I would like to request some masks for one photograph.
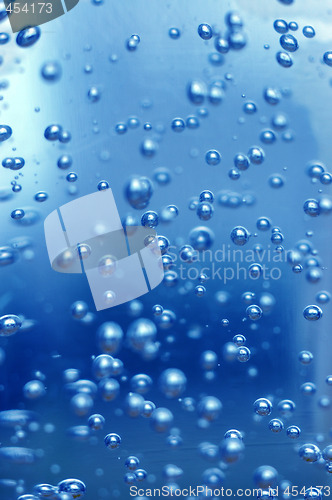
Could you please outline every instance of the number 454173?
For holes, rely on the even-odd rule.
[[[39,13],[39,14],[43,12],[48,14],[52,12],[52,3],[38,2],[30,3],[26,3],[22,4],[18,2],[12,2],[6,7],[6,11],[10,14],[15,13],[15,14],[24,13]]]
[[[329,486],[319,486],[303,487],[300,491],[298,486],[287,486],[284,491],[283,494],[285,496],[293,496],[304,495],[313,494],[317,493],[324,496],[330,496],[331,492],[331,487]]]

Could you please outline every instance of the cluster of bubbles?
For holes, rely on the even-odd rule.
[[[90,368],[91,376],[81,374],[77,368],[66,368],[63,373],[64,391],[69,400],[68,406],[74,418],[83,419],[80,424],[67,427],[67,438],[77,441],[88,441],[106,428],[103,442],[111,457],[118,457],[124,447],[125,435],[117,429],[105,406],[113,402],[119,405],[114,414],[148,422],[153,432],[166,435],[166,444],[177,449],[183,441],[180,429],[173,427],[176,404],[189,416],[195,414],[198,429],[203,430],[219,420],[225,406],[221,400],[207,391],[201,391],[195,398],[187,395],[191,380],[184,366],[171,364],[169,348],[177,341],[183,326],[190,341],[203,339],[205,347],[199,351],[198,365],[204,381],[208,383],[215,381],[223,364],[217,349],[209,348],[202,325],[187,325],[187,319],[173,308],[156,303],[150,310],[151,317],[145,317],[143,303],[137,300],[129,303],[127,328],[114,321],[103,322],[96,330],[96,341],[100,354],[93,355]],[[301,443],[295,448],[299,458],[306,462],[322,464],[328,473],[332,473],[332,445],[319,446],[313,442],[302,444],[306,429],[291,422],[296,414],[296,403],[290,399],[278,400],[276,395],[268,394],[255,400],[253,407],[254,422],[266,422],[267,433],[286,435],[288,442]],[[143,214],[126,216],[123,221],[127,231],[137,224],[153,229],[179,218],[179,207],[172,203],[157,211],[147,209],[156,189],[171,184],[173,172],[165,167],[156,167],[152,174],[135,174],[124,185],[125,198],[130,207]],[[228,172],[229,180],[238,180],[256,169],[262,173],[267,164],[269,146],[281,139],[290,143],[295,137],[289,128],[289,118],[282,112],[276,112],[269,121],[262,116],[258,139],[263,147],[252,142],[231,156],[232,167]],[[212,229],[204,225],[192,227],[188,235],[176,237],[177,256],[171,250],[173,239],[158,234],[158,241],[165,273],[164,283],[167,288],[177,287],[179,280],[175,268],[176,260],[189,265],[197,263],[201,253],[210,249],[218,239]],[[169,127],[179,141],[185,129],[196,130],[209,113],[204,104],[218,105],[226,99],[227,83],[234,78],[229,74],[224,78],[190,79],[186,91],[190,104],[197,106],[197,113],[184,118],[175,114]],[[219,487],[224,483],[229,467],[244,458],[246,434],[238,429],[228,429],[220,443],[201,442],[198,446],[200,456],[206,460],[218,462],[218,466],[204,469],[201,482],[208,487]],[[221,32],[207,23],[198,24],[197,32],[205,47],[213,45],[215,51],[208,56],[211,66],[221,65],[228,53],[245,48],[247,43],[243,20],[238,13],[231,11],[225,15],[225,30]],[[202,186],[189,201],[188,208],[204,223],[213,218],[216,204],[223,208],[252,207],[256,202],[256,194],[223,190],[216,193]],[[254,378],[260,372],[250,363],[260,349],[247,346],[247,337],[236,329],[228,318],[218,316],[219,328],[231,336],[221,349],[224,363],[234,362],[239,371],[245,366],[248,376]],[[234,221],[228,229],[228,237],[236,250],[249,247],[254,238],[263,238],[266,233],[276,253],[284,253],[284,233],[265,214],[256,219],[257,234]],[[314,162],[307,167],[306,172],[314,187],[320,186],[319,195],[308,198],[303,202],[303,211],[310,222],[319,215],[332,213],[332,201],[321,189],[332,185],[332,176],[321,163]],[[296,275],[305,272],[306,283],[318,284],[323,276],[323,266],[317,251],[309,240],[300,240],[288,254],[288,262]],[[242,293],[241,301],[244,306],[243,323],[249,334],[257,331],[276,303],[276,296],[265,289],[261,294],[251,291]],[[77,479],[65,479],[56,485],[36,484],[31,494],[20,495],[17,500],[36,500],[42,498],[65,500],[82,498],[86,491],[85,483]],[[306,45],[296,32],[300,29],[296,22],[276,19],[273,28],[280,36],[279,42],[281,49],[276,55],[277,62],[286,69],[293,65],[293,54]],[[25,427],[36,425],[36,416],[27,409],[0,411],[0,426],[13,429],[12,444],[16,444],[25,437]],[[145,136],[139,146],[143,158],[155,158],[164,126],[145,121],[142,126]],[[21,387],[24,401],[30,404],[47,396],[48,386],[45,376],[38,369]],[[0,458],[11,464],[32,464],[38,459],[38,452],[24,447],[4,446],[0,448]],[[147,470],[140,468],[140,455],[128,455],[125,449],[123,481],[128,486],[149,479]],[[259,498],[271,498],[268,488],[279,484],[278,471],[270,466],[260,466],[254,472],[253,479],[256,486],[264,489]],[[216,143],[206,144],[201,160],[209,172],[221,172],[227,154]],[[312,323],[323,318],[323,307],[330,302],[330,292],[323,290],[316,293],[313,304],[301,307],[300,312],[305,320]],[[15,334],[29,329],[29,322],[21,315],[7,314],[0,317],[0,335],[5,340]],[[85,301],[77,300],[71,304],[69,314],[78,326],[93,326],[96,318]],[[204,303],[209,294],[208,275],[200,270],[196,283],[178,287],[182,298],[190,291]],[[45,128],[44,139],[62,145],[71,141],[71,133],[54,122]],[[44,82],[55,83],[62,78],[62,64],[54,60],[44,62],[40,70]],[[18,32],[16,44],[23,49],[34,45],[41,36],[40,27],[30,27]],[[287,90],[267,85],[263,90],[263,100],[271,107],[278,106],[287,95]],[[106,255],[98,262],[98,273],[106,278],[112,276],[117,265],[113,255]],[[114,130],[118,137],[141,126],[140,118],[131,115],[126,121],[116,123]],[[163,469],[163,477],[171,485],[183,475],[183,468],[168,462]],[[17,261],[17,247],[0,247],[0,267]],[[13,156],[3,158],[2,167],[16,172],[25,166],[25,158]],[[315,357],[310,350],[302,350],[296,356],[301,370],[312,364]],[[286,178],[277,172],[267,178],[267,185],[274,190],[285,187]],[[320,391],[314,382],[303,382],[299,387],[299,394],[309,398]],[[33,218],[29,209],[17,208],[11,211],[11,218],[17,223]],[[72,167],[73,157],[63,151],[57,160],[58,170],[65,171]],[[91,85],[86,93],[88,101],[95,104],[101,100],[102,94],[99,85]],[[241,109],[248,119],[258,113],[259,105],[252,100],[246,100]],[[125,42],[125,50],[135,53],[140,43],[140,36],[134,33]],[[229,306],[230,294],[221,289],[214,297],[219,307]],[[13,131],[9,125],[0,125],[0,143],[11,139]],[[249,276],[256,279],[262,274],[262,265],[256,261],[249,266]],[[87,244],[79,244],[76,252],[83,261],[92,251]],[[176,40],[183,36],[179,28],[171,27],[168,31],[169,39]],[[315,29],[308,25],[301,30],[307,40],[316,36]],[[330,407],[330,397],[321,395],[317,405],[322,409]],[[39,191],[33,196],[36,203],[48,200],[48,192]],[[149,370],[149,362],[157,363],[162,363],[156,377]],[[121,350],[128,349],[134,362],[128,367]],[[110,189],[108,180],[100,180],[96,186],[99,191]],[[64,178],[70,183],[77,182],[78,173],[68,172]],[[332,67],[332,50],[323,55],[323,63]],[[305,498],[320,498],[319,490],[305,491]],[[5,45],[11,38],[3,32],[0,36],[0,44]],[[115,297],[110,290],[105,296],[110,306]],[[332,374],[325,377],[325,386],[332,387]],[[14,180],[11,189],[19,193],[21,186]],[[258,256],[264,248],[260,243],[253,247]],[[262,350],[271,350],[269,342],[262,342]],[[92,0],[93,5],[102,5],[104,0]],[[92,67],[86,64],[85,73],[92,73]],[[0,349],[0,365],[6,356]],[[284,4],[290,5],[294,0],[279,0]],[[29,244],[16,242],[22,248]],[[279,334],[278,326],[272,332]]]
[[[36,484],[33,489],[33,494],[22,495],[17,498],[17,500],[34,500],[50,498],[50,499],[63,500],[68,500],[79,499],[84,497],[86,492],[86,486],[81,480],[77,479],[66,479],[59,482],[56,486],[49,484]]]

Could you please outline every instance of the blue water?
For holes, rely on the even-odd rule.
[[[0,281],[0,499],[15,500],[25,494],[46,498],[35,485],[54,485],[53,499],[64,500],[76,497],[62,494],[57,485],[65,479],[77,479],[86,485],[85,500],[130,499],[130,483],[143,489],[174,485],[174,489],[202,485],[232,489],[279,487],[279,499],[287,486],[297,487],[302,499],[310,487],[331,485],[331,408],[331,302],[331,185],[330,166],[331,66],[331,11],[328,1],[299,0],[175,1],[128,0],[123,2],[82,0],[70,13],[41,27],[41,37],[28,47],[19,46],[6,18],[0,21],[0,31],[11,35],[0,51],[0,125],[12,128],[0,130],[0,189],[1,218]],[[49,263],[42,224],[47,215],[69,201],[97,191],[99,182],[106,181],[113,193],[122,220],[139,225],[146,211],[157,212],[151,217],[158,235],[168,238],[164,283],[139,299],[97,313],[85,276],[55,273]],[[142,209],[136,209],[129,186],[132,176],[149,178],[152,186]],[[105,322],[115,322],[112,332],[124,332],[115,352],[106,350],[97,333]],[[108,354],[122,362],[107,361],[106,378],[111,378],[111,401],[105,402],[105,382],[96,369],[95,356]],[[164,432],[158,432],[158,413],[153,413],[154,405],[174,417]],[[145,473],[135,475],[124,463],[129,456],[137,457]],[[90,415],[100,414],[106,420],[101,431],[87,427]],[[46,140],[48,126],[59,124],[61,141]],[[122,439],[118,448],[105,447],[104,436],[114,433]],[[18,330],[11,335],[2,317],[11,314]],[[235,15],[226,24],[225,15],[236,10],[244,26]],[[230,428],[240,432],[229,439],[223,437]],[[282,411],[283,400],[291,400],[289,412]],[[271,419],[282,420],[274,424],[281,432],[271,431]],[[140,398],[128,394],[142,390],[148,389]],[[150,332],[151,338],[142,340],[142,330]],[[22,422],[25,410],[35,412]],[[195,227],[205,228],[198,239]],[[322,498],[330,496],[328,488],[322,490]],[[83,319],[75,319],[81,307]]]

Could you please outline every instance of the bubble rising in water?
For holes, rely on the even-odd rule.
[[[44,132],[44,136],[47,140],[51,141],[55,141],[59,140],[62,129],[61,125],[56,124],[52,124],[47,127]]]
[[[283,34],[280,38],[280,44],[283,49],[289,52],[295,52],[299,47],[297,39],[294,36],[290,34]]]
[[[312,26],[308,25],[306,26],[304,26],[302,31],[304,36],[307,38],[312,38],[316,35],[315,30]]]
[[[139,177],[135,176],[128,182],[125,188],[125,193],[127,200],[132,207],[139,210],[145,208],[148,204],[153,193],[153,186],[150,180],[146,177]]]
[[[16,42],[18,46],[22,48],[26,48],[31,46],[37,42],[40,37],[41,33],[41,29],[37,26],[33,26],[35,27],[29,27],[20,31],[18,34],[16,38]]]
[[[264,90],[263,95],[263,96],[265,100],[268,104],[275,105],[276,105],[280,102],[281,98],[281,94],[279,90],[275,88],[269,87],[268,87]]]
[[[204,40],[208,40],[212,38],[213,32],[211,26],[208,24],[204,23],[199,25],[197,30],[200,37]]]
[[[320,319],[323,315],[321,308],[316,305],[309,305],[304,309],[303,314],[304,318],[308,320],[309,321],[316,321]]]
[[[245,228],[241,226],[236,226],[232,231],[230,235],[231,240],[234,244],[239,246],[243,246],[249,241],[250,235],[246,228]]]
[[[257,321],[258,320],[262,317],[263,313],[262,309],[257,305],[254,305],[254,304],[247,307],[246,312],[247,317],[253,321]]]
[[[206,227],[202,226],[199,226],[191,230],[189,237],[190,243],[195,250],[200,251],[207,250],[213,245],[215,237],[213,231]]]
[[[279,419],[272,419],[269,423],[269,429],[274,433],[280,433],[284,429],[284,425],[282,421]]]
[[[61,79],[62,73],[62,68],[59,62],[55,61],[49,61],[45,63],[44,64],[41,69],[41,75],[45,81],[50,82],[56,82]]]
[[[305,444],[300,447],[298,452],[300,457],[301,458],[305,461],[311,463],[316,462],[320,459],[321,455],[320,449],[314,444],[308,443],[306,444]]]
[[[207,89],[205,83],[198,80],[193,80],[188,84],[187,93],[190,101],[194,104],[199,105],[203,103],[205,99],[205,97],[207,93]]]
[[[288,31],[288,25],[286,21],[281,19],[276,19],[278,20],[275,20],[273,25],[275,30],[276,31],[281,34],[287,33]]]
[[[104,441],[106,447],[112,450],[117,448],[120,446],[121,442],[121,438],[118,434],[114,433],[110,433],[105,436]]]
[[[169,429],[173,422],[174,418],[172,413],[169,409],[161,407],[154,409],[150,421],[152,429],[159,433],[165,432]]]
[[[252,163],[258,165],[262,164],[265,158],[265,155],[264,150],[257,146],[254,146],[250,148],[248,152],[248,156],[251,162]]]
[[[180,30],[177,28],[173,27],[169,29],[168,33],[170,38],[172,39],[176,39],[180,38],[181,34]]]
[[[324,63],[329,66],[332,66],[332,51],[328,51],[324,53],[323,58]]]
[[[23,218],[25,214],[25,213],[23,209],[16,209],[11,212],[11,218],[15,220],[19,220]]]
[[[277,62],[283,67],[285,68],[289,68],[292,67],[293,63],[292,57],[286,52],[279,51],[278,53],[277,51],[276,58]]]
[[[3,142],[9,139],[10,138],[12,134],[12,130],[10,126],[6,125],[0,125],[0,142]]]
[[[221,160],[221,156],[219,152],[216,150],[208,150],[205,156],[206,163],[209,165],[217,165],[219,164]]]
[[[81,481],[77,479],[66,479],[58,483],[57,487],[59,492],[61,493],[62,492],[69,493],[73,499],[77,499],[81,498],[85,495],[86,491],[86,487],[84,483]]]
[[[19,330],[22,325],[22,321],[21,320],[18,316],[11,314],[0,317],[0,336],[6,337],[10,336],[14,334]]]
[[[261,416],[267,416],[271,414],[273,406],[272,405],[271,401],[265,398],[258,398],[254,403],[254,409],[255,413]]]

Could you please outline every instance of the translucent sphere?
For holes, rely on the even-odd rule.
[[[42,397],[46,394],[46,390],[44,385],[42,381],[38,380],[31,380],[24,385],[23,390],[23,394],[26,399],[34,400],[38,399]]]
[[[68,493],[72,496],[73,499],[77,499],[81,498],[85,495],[86,491],[86,487],[84,483],[81,481],[77,479],[66,479],[57,484],[59,493],[63,492]]]
[[[197,285],[195,288],[194,292],[197,297],[202,297],[204,296],[206,292],[206,288],[205,287],[201,285]]]
[[[98,272],[99,272],[101,276],[108,277],[112,275],[113,275],[116,270],[117,264],[116,258],[111,255],[105,255],[99,260],[98,267]]]
[[[241,226],[236,226],[232,231],[230,237],[233,243],[239,246],[242,246],[246,244],[249,240],[250,235],[246,228],[245,228]]]
[[[85,317],[88,312],[88,305],[83,301],[75,301],[71,306],[71,315],[76,319],[81,319]]]
[[[324,53],[323,58],[324,63],[329,66],[332,66],[332,51],[328,51]]]
[[[94,359],[92,366],[92,371],[95,378],[100,379],[104,378],[105,377],[109,377],[112,373],[112,366],[113,360],[112,356],[111,356],[107,354],[103,354],[98,356]]]
[[[316,305],[309,305],[304,309],[303,314],[304,318],[308,320],[309,321],[316,321],[320,319],[322,317],[323,313],[321,309]]]
[[[93,406],[93,401],[92,397],[88,394],[82,393],[78,393],[73,396],[70,403],[72,409],[74,413],[78,416],[84,416],[88,414],[91,410]]]
[[[169,429],[173,422],[174,417],[172,413],[169,409],[161,407],[155,409],[152,414],[150,421],[152,429],[156,431],[157,432],[165,432]]]
[[[61,126],[56,124],[52,124],[46,128],[44,132],[44,136],[47,140],[52,141],[54,141],[59,140],[61,132],[62,132],[62,128]]]
[[[159,222],[159,218],[157,213],[153,211],[148,211],[144,213],[141,218],[141,225],[145,227],[156,228]]]
[[[72,158],[70,155],[64,154],[65,155],[61,155],[58,160],[57,163],[58,168],[63,170],[66,169],[70,168],[73,162]]]
[[[321,454],[320,449],[314,444],[309,443],[305,444],[300,447],[298,452],[300,457],[301,458],[305,461],[310,463],[315,462],[319,460],[321,456]]]
[[[186,387],[187,379],[185,375],[181,370],[171,368],[162,372],[162,373],[159,379],[159,387],[162,393],[169,398],[177,398],[185,391]]]
[[[320,208],[319,203],[317,200],[313,199],[310,199],[306,200],[303,206],[303,209],[306,214],[312,217],[317,217],[320,213]]]
[[[96,86],[91,86],[88,91],[87,94],[88,100],[93,103],[94,103],[98,102],[101,98],[101,90]]]
[[[328,462],[332,462],[332,445],[329,445],[325,447],[322,452],[323,459]]]
[[[114,433],[109,433],[111,434],[107,434],[104,439],[104,442],[107,448],[111,449],[115,449],[119,447],[121,443],[121,438],[118,434]]]
[[[275,105],[279,103],[281,99],[281,95],[278,89],[271,87],[267,87],[264,91],[263,96],[265,100],[268,104]]]
[[[300,388],[300,391],[305,395],[311,395],[315,394],[317,389],[316,388],[315,384],[309,382],[305,382],[307,383],[302,384]]]
[[[151,417],[153,413],[156,408],[156,406],[153,402],[149,401],[144,401],[143,406],[141,412],[141,416],[145,418],[151,418]]]
[[[44,63],[41,69],[41,75],[43,79],[49,82],[54,82],[58,81],[61,77],[62,73],[62,68],[59,62],[55,61],[49,61],[45,63]]]
[[[48,498],[54,498],[55,495],[58,489],[54,486],[49,484],[38,484],[34,486],[33,491],[34,494],[37,495],[37,498],[45,499]]]
[[[199,402],[197,406],[197,410],[199,417],[205,420],[209,421],[213,421],[219,418],[222,409],[222,405],[221,401],[217,398],[213,396],[204,396]]]
[[[221,160],[221,156],[219,152],[216,150],[208,150],[205,156],[206,163],[210,165],[217,165],[219,164]]]
[[[242,362],[246,362],[249,361],[251,354],[251,353],[248,347],[243,346],[238,348],[237,357],[238,361]]]
[[[312,38],[316,35],[315,30],[312,26],[306,25],[308,26],[304,26],[302,31],[304,36],[307,38]]]
[[[174,27],[172,28],[170,28],[168,33],[170,38],[174,39],[178,39],[180,37],[181,33],[179,29]]]
[[[229,464],[237,462],[238,460],[242,458],[244,450],[244,445],[242,439],[231,437],[227,437],[229,438],[223,440],[220,444],[219,448],[221,459],[225,462]]]
[[[300,362],[304,365],[307,365],[311,363],[313,359],[313,355],[311,352],[307,351],[301,351],[299,354],[298,358]]]
[[[228,41],[231,49],[236,50],[240,50],[244,48],[246,46],[247,42],[247,38],[244,32],[240,31],[230,31],[228,35]]]
[[[300,436],[301,432],[300,428],[294,425],[290,426],[289,426],[286,431],[288,437],[292,439],[298,439]]]
[[[200,202],[197,207],[197,214],[199,218],[200,219],[204,221],[210,220],[214,212],[214,209],[211,203],[207,202]]]
[[[213,32],[211,26],[205,23],[204,24],[200,24],[198,27],[198,33],[200,37],[204,40],[208,40],[212,38]]]
[[[126,458],[125,462],[125,466],[128,470],[133,471],[134,471],[139,467],[140,463],[139,459],[135,456],[130,456]]]
[[[126,397],[124,403],[124,407],[126,414],[132,418],[136,418],[139,417],[143,408],[144,403],[144,399],[141,395],[136,393],[130,392]]]
[[[146,394],[151,388],[153,384],[153,381],[151,377],[146,374],[137,374],[131,378],[130,383],[132,391],[139,394]]]
[[[248,169],[250,165],[250,163],[249,158],[241,153],[239,153],[235,155],[234,160],[234,164],[237,169],[241,171],[244,171]]]
[[[257,321],[258,320],[262,317],[263,313],[262,309],[257,305],[252,304],[254,305],[249,305],[246,310],[246,313],[247,317],[253,321]]]
[[[45,192],[41,191],[37,193],[36,193],[34,197],[35,201],[40,202],[45,202],[48,198],[48,194]]]
[[[151,182],[149,178],[143,177],[133,177],[127,184],[125,188],[125,193],[127,200],[132,207],[136,209],[144,209],[148,204],[153,193],[153,187]]]
[[[271,414],[273,406],[272,405],[271,401],[265,398],[258,398],[254,403],[254,409],[255,413],[261,416],[266,416]]]
[[[218,361],[218,357],[217,355],[214,351],[208,350],[201,353],[199,362],[201,367],[205,370],[213,370],[217,367]]]
[[[6,337],[10,336],[14,334],[19,330],[22,325],[22,321],[21,320],[18,316],[11,314],[0,317],[0,336]]]
[[[261,218],[257,219],[256,226],[260,231],[266,231],[270,229],[271,227],[271,221],[266,217],[259,217]]]
[[[290,54],[286,52],[280,51],[278,51],[276,55],[276,59],[277,61],[280,65],[281,66],[285,68],[288,68],[293,66],[293,60]]]
[[[280,44],[284,50],[285,50],[289,52],[295,52],[299,47],[297,40],[293,35],[289,34],[283,34],[280,38]]]
[[[254,473],[254,482],[257,487],[262,488],[273,488],[275,487],[278,480],[278,473],[276,469],[272,467],[267,465],[264,465],[257,468]]]
[[[274,29],[279,33],[283,34],[288,32],[288,26],[287,22],[281,19],[278,19],[274,21]]]
[[[100,382],[98,386],[99,391],[102,399],[107,402],[113,401],[118,395],[120,391],[120,385],[118,381],[116,379],[112,378],[103,378]]]
[[[257,111],[257,105],[253,102],[249,101],[251,102],[248,102],[244,103],[243,108],[243,110],[245,113],[250,115],[256,113]]]
[[[222,54],[226,54],[229,50],[229,43],[227,39],[222,37],[223,36],[217,36],[214,40],[214,44],[215,48],[218,52]]]
[[[269,423],[269,429],[274,433],[279,433],[284,429],[284,425],[282,421],[279,419],[272,419]]]
[[[189,237],[190,243],[194,249],[200,251],[207,250],[211,247],[214,242],[215,237],[213,231],[208,228],[203,226],[199,226],[191,230]]]
[[[320,489],[312,487],[309,488],[304,491],[304,500],[308,500],[313,499],[318,500],[322,500],[322,494]]]
[[[98,414],[94,414],[90,416],[88,420],[88,424],[89,428],[95,431],[102,430],[104,426],[105,420],[105,419],[102,415]]]
[[[110,354],[115,353],[119,350],[123,337],[123,333],[122,329],[118,323],[112,322],[105,322],[98,328],[97,333],[97,339],[99,347],[103,352]]]
[[[248,156],[252,164],[254,164],[258,165],[262,164],[265,158],[265,155],[264,150],[257,146],[254,146],[250,148],[248,152]]]
[[[189,84],[187,88],[187,91],[189,99],[193,104],[199,105],[203,103],[206,95],[207,91],[205,83],[202,82],[198,80],[194,80],[189,83]]]
[[[285,417],[291,417],[294,412],[296,408],[296,407],[295,403],[291,400],[283,400],[279,402],[277,407],[280,414]]]
[[[244,345],[246,341],[246,340],[245,336],[241,334],[238,334],[233,337],[233,341],[235,344],[235,345],[239,347]]]
[[[37,42],[40,37],[41,33],[40,27],[36,26],[34,27],[29,27],[20,31],[17,36],[16,38],[16,42],[18,46],[22,48],[26,48],[31,46]]]

